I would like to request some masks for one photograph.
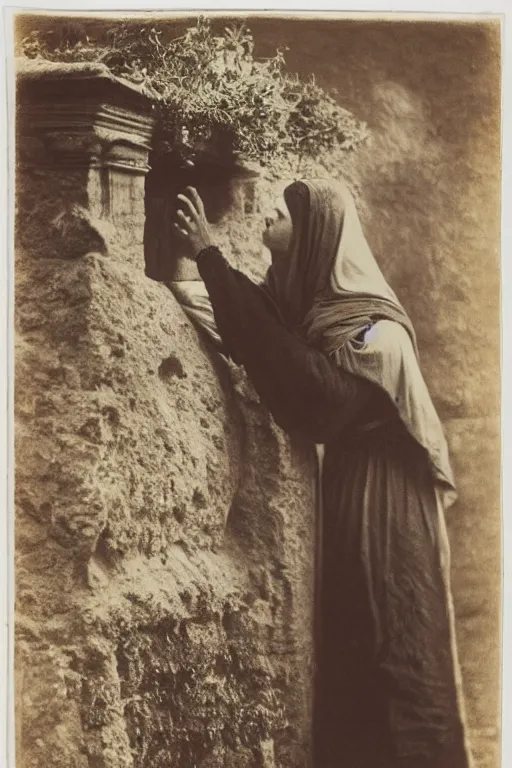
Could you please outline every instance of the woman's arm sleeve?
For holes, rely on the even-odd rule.
[[[343,372],[323,353],[310,347],[292,333],[272,314],[263,291],[240,272],[230,267],[218,249],[210,248],[198,256],[198,267],[211,299],[217,325],[226,349],[235,363],[243,365],[262,401],[271,412],[277,424],[290,433],[296,432],[317,443],[327,442],[355,419],[374,393],[374,385],[348,373]]]

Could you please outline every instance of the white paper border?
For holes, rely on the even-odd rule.
[[[6,56],[12,49],[12,17],[17,12],[80,13],[117,16],[120,12],[154,11],[160,14],[195,14],[199,11],[254,13],[269,11],[278,15],[298,14],[317,17],[325,13],[365,17],[371,14],[397,21],[402,14],[417,14],[416,19],[435,13],[446,19],[460,20],[471,13],[482,16],[499,14],[503,17],[502,34],[503,91],[502,226],[502,382],[503,402],[502,425],[503,536],[504,566],[503,609],[503,652],[502,768],[512,764],[512,729],[506,726],[512,722],[512,663],[505,650],[512,645],[512,580],[510,574],[512,559],[512,515],[510,507],[512,470],[510,442],[512,375],[510,333],[512,316],[511,263],[512,239],[510,221],[512,214],[511,188],[512,176],[512,151],[510,146],[512,133],[512,54],[511,13],[507,13],[508,0],[495,0],[491,3],[484,3],[480,0],[431,0],[427,2],[395,0],[390,8],[389,2],[353,0],[349,3],[315,2],[315,8],[299,0],[259,1],[253,0],[247,5],[231,0],[220,2],[183,2],[174,4],[123,0],[116,2],[61,0],[49,2],[32,2],[10,5],[2,2],[2,49],[4,54],[0,59],[0,138],[5,149],[0,172],[0,230],[4,246],[0,264],[0,359],[8,375],[0,375],[0,487],[3,491],[0,517],[0,766],[15,768],[14,751],[12,655],[12,622],[14,578],[12,536],[13,450],[12,411],[12,375],[14,363],[11,332],[13,308],[12,278],[13,274],[12,242],[13,226],[12,186],[13,157],[8,167],[8,146],[13,140],[13,125],[7,121],[7,77]]]

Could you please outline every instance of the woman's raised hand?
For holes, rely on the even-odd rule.
[[[196,259],[200,251],[213,244],[208,223],[206,217],[203,203],[195,188],[191,187],[186,187],[187,194],[180,194],[176,197],[185,205],[185,210],[178,210],[177,215],[180,221],[174,223],[175,230],[181,239],[188,244],[191,258]]]

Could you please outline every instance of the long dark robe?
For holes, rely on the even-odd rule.
[[[278,311],[263,289],[229,266],[218,249],[208,249],[199,255],[198,267],[208,291],[226,354],[244,367],[262,401],[282,428],[325,446],[323,485],[320,608],[319,615],[314,726],[315,768],[468,768],[458,701],[446,582],[441,565],[441,544],[434,484],[426,451],[407,433],[388,395],[373,383],[341,370],[323,353],[309,346],[285,326]]]

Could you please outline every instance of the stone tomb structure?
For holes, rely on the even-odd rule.
[[[144,275],[144,187],[152,127],[151,104],[137,89],[110,76],[101,66],[50,66],[42,70],[28,66],[19,74],[16,281],[16,544],[17,766],[98,767],[306,765],[309,748],[312,657],[312,585],[314,543],[313,464],[310,446],[291,444],[262,407],[242,372],[228,365],[195,330],[166,286]],[[235,195],[231,231],[251,230],[241,195]]]

